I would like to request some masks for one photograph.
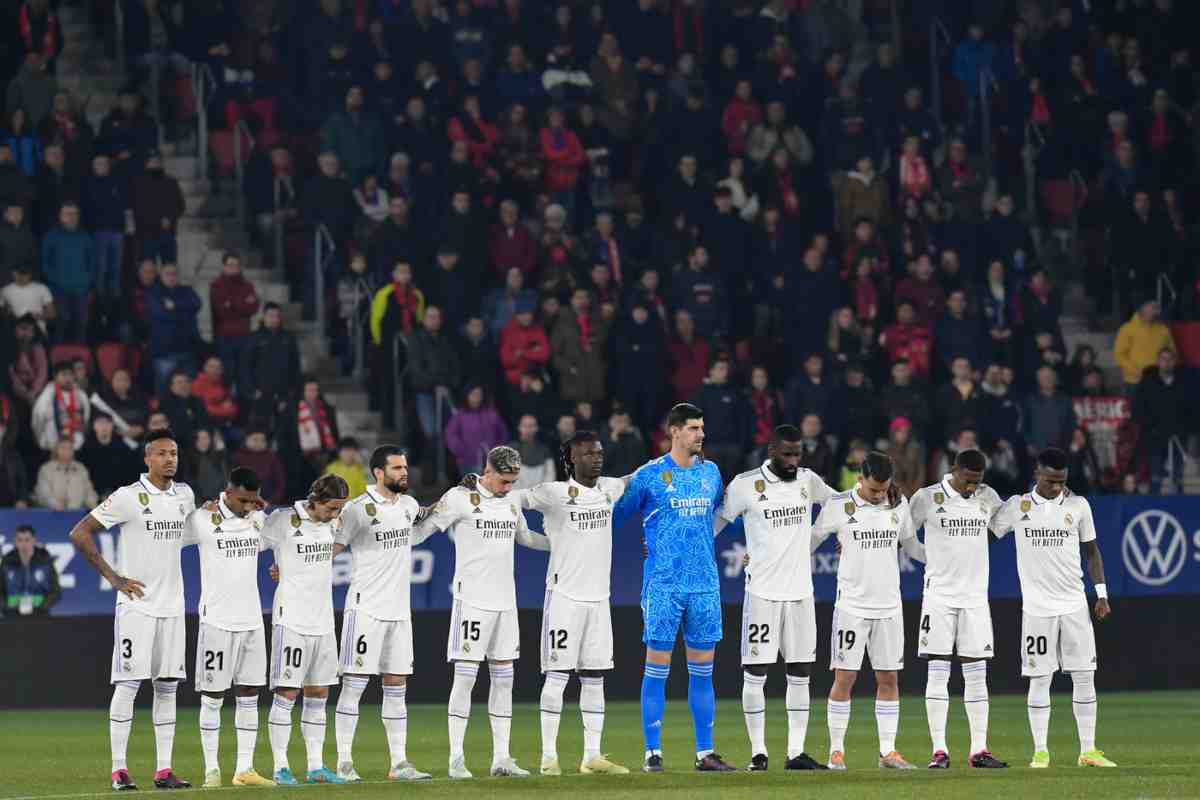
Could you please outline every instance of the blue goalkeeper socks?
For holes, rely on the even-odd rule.
[[[715,715],[715,694],[712,680],[713,670],[713,662],[688,662],[689,690],[688,701],[693,720],[697,755],[704,754],[713,751],[713,727]]]
[[[646,663],[641,692],[641,707],[645,747],[647,751],[661,751],[662,720],[665,704],[665,688],[670,668],[669,664],[658,664]]]

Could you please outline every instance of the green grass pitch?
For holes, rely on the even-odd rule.
[[[587,800],[653,793],[657,798],[742,798],[812,791],[822,798],[1005,798],[1009,800],[1200,797],[1200,767],[1194,759],[1200,739],[1200,692],[1101,693],[1098,743],[1121,767],[1111,770],[1076,768],[1077,743],[1069,695],[1055,693],[1050,738],[1053,768],[1039,771],[1027,769],[1031,748],[1023,696],[1002,696],[991,699],[991,748],[1014,767],[1008,770],[976,771],[964,767],[968,733],[960,699],[951,706],[949,734],[954,763],[951,771],[884,772],[875,767],[876,732],[871,698],[855,700],[847,741],[847,773],[784,773],[786,721],[781,697],[770,697],[768,712],[769,746],[773,757],[769,774],[696,774],[693,770],[691,723],[686,704],[678,699],[668,705],[664,727],[664,751],[668,772],[662,775],[578,776],[582,739],[577,706],[571,699],[564,709],[559,745],[564,777],[520,780],[479,777],[471,783],[446,780],[447,740],[444,706],[412,706],[409,711],[409,755],[414,764],[436,775],[433,783],[401,786],[386,783],[387,751],[377,707],[363,706],[355,752],[356,765],[367,782],[356,786],[315,786],[286,790],[220,789],[220,795],[269,792],[274,796],[350,795],[355,798],[412,797],[517,796],[522,793]],[[5,711],[0,716],[0,800],[83,797],[108,794],[109,753],[106,710],[79,711]],[[641,764],[642,740],[637,703],[609,702],[604,746],[614,760],[636,769]],[[720,752],[741,768],[750,754],[738,701],[724,699],[719,705],[715,740]],[[180,709],[175,748],[177,773],[199,785],[203,778],[196,709]],[[904,697],[898,748],[922,767],[930,752],[922,697]],[[128,757],[133,777],[146,790],[152,786],[154,746],[149,707],[138,706]],[[540,758],[540,730],[536,705],[518,705],[514,711],[513,752],[520,764],[536,773]],[[477,696],[468,735],[468,767],[478,776],[486,775],[492,749],[484,701]],[[823,701],[814,701],[808,740],[809,753],[823,759],[828,743]],[[234,749],[231,702],[225,704],[220,755],[226,783],[232,775]],[[263,707],[256,762],[259,772],[269,776],[271,761]],[[291,738],[291,766],[301,775],[305,760],[298,721]],[[326,763],[334,767],[333,707],[326,745]]]

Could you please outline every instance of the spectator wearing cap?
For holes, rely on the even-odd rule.
[[[899,416],[893,418],[889,424],[889,432],[887,453],[892,458],[896,468],[895,481],[905,496],[909,497],[926,483],[925,477],[927,468],[925,448],[915,434],[912,424],[907,417]]]
[[[140,248],[141,257],[163,262],[173,262],[177,259],[176,233],[178,222],[186,210],[185,200],[179,181],[165,172],[163,159],[157,151],[153,151],[147,156],[145,172],[133,178],[131,195],[135,230]]]
[[[191,376],[195,371],[195,348],[199,341],[198,316],[203,302],[193,288],[180,284],[178,267],[171,262],[162,266],[157,284],[152,287],[147,296],[151,327],[150,352],[159,391],[165,390],[168,376],[177,369]],[[190,441],[190,437],[183,437],[183,441]]]
[[[446,426],[445,437],[447,447],[456,459],[460,474],[482,471],[487,452],[494,447],[509,440],[509,430],[493,405],[484,387],[478,384],[469,384],[464,394],[462,403],[455,411]]]
[[[550,356],[549,340],[543,327],[535,319],[535,300],[523,297],[514,302],[514,313],[503,329],[500,336],[500,358],[507,382],[514,386],[520,385],[522,375],[532,371],[541,371],[548,364]]]
[[[247,433],[242,446],[231,458],[231,467],[248,467],[254,470],[260,479],[263,498],[270,504],[278,504],[286,502],[287,494],[287,474],[278,455],[269,448],[268,435],[262,429],[251,428]]]
[[[1176,351],[1175,344],[1169,327],[1161,321],[1158,303],[1153,299],[1146,299],[1133,314],[1118,330],[1114,346],[1114,356],[1122,371],[1127,393],[1131,393],[1141,381],[1147,369],[1157,364],[1162,350]]]
[[[573,403],[583,401],[598,403],[605,397],[606,359],[607,345],[612,322],[611,305],[596,310],[590,293],[584,289],[576,289],[571,296],[570,307],[560,315],[551,334],[552,363],[558,375],[560,392],[563,399]]]
[[[349,497],[356,497],[365,492],[369,481],[367,472],[358,441],[352,437],[345,437],[337,443],[337,455],[325,467],[322,474],[329,475],[337,475],[345,480],[350,490]]]
[[[383,168],[386,155],[386,142],[382,127],[376,113],[365,108],[365,93],[363,87],[356,83],[345,91],[343,108],[328,117],[321,128],[322,143],[325,149],[337,155],[340,163],[351,183],[357,185],[368,175],[379,173]]]
[[[261,305],[255,286],[243,274],[240,254],[228,252],[223,255],[221,273],[210,285],[210,301],[214,339],[218,352],[230,375],[236,377],[242,355],[250,339],[252,322]]]
[[[75,447],[72,437],[64,436],[57,441],[52,451],[52,458],[43,464],[39,470],[33,496],[37,505],[55,511],[64,511],[94,507],[99,500],[86,466],[75,460]]]
[[[93,238],[80,226],[80,210],[78,205],[71,203],[63,206],[59,214],[59,225],[47,235],[43,243],[41,255],[42,271],[53,294],[55,307],[59,319],[55,338],[59,341],[84,341],[89,320],[91,293],[95,287],[96,269],[96,252]]]
[[[92,233],[96,246],[97,278],[96,283],[99,293],[106,298],[116,298],[121,289],[123,245],[126,228],[132,220],[126,181],[112,174],[112,162],[107,154],[100,153],[93,157],[91,174],[83,181],[83,222]]]
[[[14,547],[0,561],[0,615],[45,615],[62,599],[59,578],[54,559],[46,548],[38,545],[33,527],[21,524],[14,531]]]
[[[268,302],[264,307],[260,325],[243,352],[239,384],[239,395],[251,404],[251,420],[262,426],[272,421],[276,415],[284,411],[287,399],[301,379],[301,370],[299,348],[295,335],[283,327],[282,313],[278,304]]]

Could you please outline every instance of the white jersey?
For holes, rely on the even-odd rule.
[[[446,492],[430,514],[417,527],[417,534],[423,539],[437,531],[443,531],[450,535],[454,543],[456,564],[452,587],[454,597],[475,608],[490,611],[503,611],[516,609],[514,566],[514,543],[528,544],[533,540],[517,502],[509,496],[499,497],[488,492],[481,484],[473,491],[457,486]]]
[[[125,606],[152,617],[172,617],[184,614],[184,593],[180,556],[186,519],[195,509],[195,498],[192,490],[187,484],[174,482],[165,490],[156,489],[146,473],[135,483],[119,488],[90,513],[105,529],[120,525],[115,570],[124,577],[140,581],[146,586],[142,598],[131,598],[117,591],[116,605]]]
[[[333,634],[335,630],[332,599],[332,565],[335,522],[321,523],[311,519],[302,500],[290,507],[279,508],[268,517],[263,534],[264,541],[273,551],[280,573],[280,578],[272,608],[272,622],[301,635],[310,636]]]
[[[1026,614],[1039,617],[1063,616],[1088,607],[1082,579],[1080,544],[1097,539],[1090,504],[1082,497],[1063,493],[1053,500],[1046,500],[1035,491],[1009,498],[998,515],[993,531],[999,538],[1011,531],[1015,534],[1018,572],[1022,591],[1023,609]]]
[[[836,609],[864,619],[882,619],[902,614],[898,549],[906,540],[915,538],[908,503],[904,500],[895,508],[888,508],[886,504],[870,505],[855,490],[832,496],[820,512],[813,533],[814,550],[831,534],[837,534],[841,549],[838,567]]]
[[[412,527],[420,511],[419,503],[408,495],[399,495],[389,502],[369,486],[366,491],[346,504],[341,513],[341,524],[335,538],[336,543],[350,548],[352,559],[352,577],[345,605],[346,610],[359,610],[377,619],[393,621],[410,619],[410,586],[412,566],[412,546],[420,543],[413,538]]]
[[[262,534],[267,518],[262,511],[255,511],[245,518],[236,515],[228,508],[223,492],[219,498],[217,512],[209,512],[201,507],[188,516],[183,538],[183,546],[198,545],[201,571],[200,622],[231,632],[252,630],[263,627],[262,608],[258,585],[258,557],[264,546]]]
[[[625,491],[625,482],[620,478],[601,477],[594,488],[585,487],[573,479],[563,482],[547,482],[530,489],[514,492],[514,498],[523,508],[542,512],[544,519],[543,529],[551,544],[551,551],[546,580],[546,587],[573,600],[589,602],[607,600],[610,595],[613,528],[613,506]]]
[[[924,542],[928,559],[925,569],[924,596],[950,608],[972,608],[988,605],[989,563],[989,546],[988,529],[1003,502],[990,486],[981,485],[971,497],[964,497],[952,488],[948,474],[941,482],[918,490],[909,500],[914,531],[924,528]]]
[[[765,600],[794,601],[807,599],[813,596],[811,543],[813,504],[824,506],[834,492],[816,473],[801,467],[793,481],[784,481],[772,472],[767,461],[760,468],[739,474],[729,483],[719,515],[732,524],[740,515],[744,521],[746,540],[750,561],[746,571],[745,591]]]

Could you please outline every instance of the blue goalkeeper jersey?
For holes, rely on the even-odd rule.
[[[723,496],[721,474],[713,462],[701,461],[692,466],[680,468],[668,454],[645,464],[635,473],[615,512],[615,516],[641,513],[649,555],[644,566],[642,593],[672,592],[687,593],[720,591],[713,535],[714,516]]]

